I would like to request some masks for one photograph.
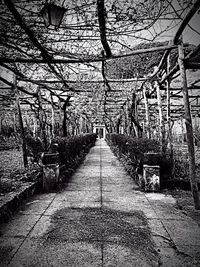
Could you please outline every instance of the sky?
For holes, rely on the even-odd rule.
[[[157,21],[153,26],[150,31],[152,34],[152,36],[154,36],[161,31],[165,29],[166,29],[166,31],[164,32],[155,39],[155,41],[161,41],[172,40],[176,33],[179,27],[180,23],[181,22],[177,20],[171,21],[167,20],[163,20],[161,21]],[[183,34],[183,41],[184,43],[188,43],[198,45],[200,44],[200,12],[196,12],[192,19],[190,21],[188,26],[184,29]],[[147,38],[152,38],[150,33],[147,31],[142,31],[140,35]],[[169,27],[169,30],[167,31],[167,27]],[[178,26],[176,24],[179,22]],[[182,16],[183,17],[186,15]]]
[[[196,45],[200,44],[200,14],[196,13],[194,17],[191,20],[189,24],[191,26],[199,33],[197,33],[193,30],[191,29],[187,26],[184,32],[183,37],[184,38],[184,42],[188,42]]]

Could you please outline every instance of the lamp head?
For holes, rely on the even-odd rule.
[[[58,6],[54,4],[48,3],[49,4],[45,4],[45,5],[40,12],[43,17],[45,24],[47,28],[58,29],[60,27],[64,14],[65,13],[67,9],[63,7]]]

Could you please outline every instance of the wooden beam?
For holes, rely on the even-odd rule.
[[[182,107],[185,105],[181,104],[172,104],[169,106],[174,107]],[[156,104],[157,105],[156,101],[155,103],[149,104],[149,107],[155,108]],[[198,105],[194,104],[196,105],[190,105],[193,107],[198,107],[199,109],[200,105],[200,104]],[[161,103],[163,104],[161,105],[165,107],[167,105],[165,103]]]
[[[60,59],[51,58],[51,60],[50,61],[44,58],[43,59],[23,58],[4,57],[0,57],[0,63],[35,63],[40,64],[49,63],[54,64],[58,63],[62,64],[83,63],[102,62],[102,60],[104,61],[108,60],[113,59],[128,57],[132,56],[137,55],[148,53],[153,53],[155,52],[168,50],[177,49],[177,46],[175,45],[171,45],[167,46],[163,46],[150,48],[146,49],[142,49],[136,50],[130,53],[123,55],[112,55],[109,59],[105,57],[98,57],[94,58],[94,56],[86,58],[74,59],[68,59],[64,58]]]
[[[184,105],[185,115],[185,120],[187,139],[188,148],[189,160],[189,173],[191,188],[192,193],[194,202],[195,209],[200,209],[200,202],[198,192],[198,187],[196,178],[195,161],[195,154],[194,147],[193,132],[191,115],[189,99],[188,94],[186,71],[184,65],[184,52],[182,44],[181,43],[178,47],[179,55],[178,59],[178,63],[180,68],[180,72],[182,84],[182,89]],[[197,1],[199,5],[200,5],[200,1]]]
[[[183,98],[183,96],[181,95],[170,95],[171,98]],[[194,98],[200,98],[200,95],[194,96],[195,95],[190,95],[187,97],[192,98],[196,99]]]
[[[189,85],[188,90],[199,90],[200,88],[200,86],[190,86]],[[181,86],[180,88],[170,87],[170,91],[181,91],[182,90]],[[166,91],[166,89],[164,88],[162,88],[159,90]]]
[[[21,81],[35,83],[39,83],[56,84],[63,83],[63,81],[57,80],[36,80],[24,78],[20,78],[19,76],[18,81]],[[111,83],[123,83],[132,82],[145,81],[150,79],[148,78],[133,78],[131,79],[107,79],[107,81]],[[68,83],[78,84],[80,83],[81,85],[93,83],[103,83],[106,81],[102,80],[69,80],[63,80]]]
[[[5,68],[9,70],[15,74],[17,78],[17,81],[20,81],[19,76],[22,79],[27,79],[24,74],[23,74],[19,71],[17,71],[13,68],[4,64],[0,64],[1,65]],[[53,91],[54,88],[52,88],[45,84],[43,84],[36,80],[34,80],[30,81],[34,84],[36,84],[36,85],[44,87],[46,89],[52,94],[58,98],[61,98],[61,100],[65,101],[63,100],[65,99],[62,99],[59,95],[56,95]],[[62,81],[59,82],[63,83]]]
[[[36,95],[35,93],[32,93],[26,90],[22,87],[21,86],[17,86],[17,89],[22,92],[29,95],[33,96],[37,96]],[[16,86],[14,84],[8,81],[2,77],[0,77],[0,81],[1,81],[8,85],[9,86],[11,87],[9,88],[13,88]],[[8,87],[7,89],[9,89]]]

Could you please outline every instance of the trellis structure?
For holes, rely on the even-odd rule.
[[[199,16],[197,12],[200,6],[200,1],[159,1],[155,0],[141,1],[108,1],[104,3],[104,0],[90,1],[52,1],[58,5],[63,5],[67,10],[60,28],[56,30],[46,29],[40,12],[47,1],[6,0],[0,2],[0,66],[3,71],[0,78],[1,86],[0,98],[1,102],[1,114],[11,107],[13,103],[17,104],[18,111],[27,109],[31,116],[38,110],[43,110],[44,114],[38,113],[37,121],[32,118],[33,128],[39,122],[43,125],[44,116],[48,117],[46,123],[51,126],[51,134],[53,138],[56,123],[61,134],[61,125],[64,126],[64,135],[69,134],[66,130],[66,120],[69,119],[68,130],[72,135],[81,131],[91,131],[93,123],[104,123],[108,132],[118,132],[121,125],[125,133],[140,136],[145,134],[150,138],[155,133],[151,129],[158,121],[158,137],[161,142],[162,152],[166,146],[166,125],[171,149],[173,144],[172,135],[172,123],[182,117],[186,119],[187,136],[190,159],[190,176],[193,193],[197,209],[199,206],[198,201],[197,184],[195,178],[194,144],[192,126],[192,117],[199,118],[199,99],[200,79],[190,80],[188,86],[185,73],[186,69],[200,70],[200,45],[195,46],[184,56],[185,45],[182,41],[182,36],[187,27],[191,29],[199,36],[199,31],[189,24],[193,16]],[[157,52],[161,56],[157,65],[148,66],[145,71],[132,73],[130,77],[126,78],[126,72],[119,77],[109,76],[109,66],[115,60],[133,58],[140,55],[155,55]],[[133,44],[138,44],[142,41],[149,42],[164,40],[162,34],[177,29],[170,41],[153,46],[135,48]],[[171,66],[170,57],[174,56],[174,50],[178,56],[178,60]],[[25,122],[22,111],[21,128]],[[8,77],[7,73],[13,73],[14,77]],[[183,102],[172,100],[183,98]],[[174,82],[179,79],[178,88]]]

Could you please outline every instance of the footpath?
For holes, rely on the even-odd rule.
[[[172,196],[160,193],[147,193],[141,192],[133,180],[125,171],[122,165],[113,154],[104,140],[98,140],[87,156],[83,163],[69,181],[59,192],[39,194],[31,198],[7,224],[1,224],[0,231],[0,266],[11,266],[15,267],[22,266],[47,266],[106,267],[110,266],[117,267],[129,267],[162,266],[171,267],[200,266],[200,226],[192,218],[176,207],[176,201]]]

